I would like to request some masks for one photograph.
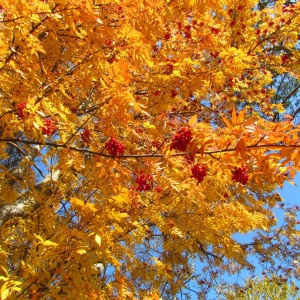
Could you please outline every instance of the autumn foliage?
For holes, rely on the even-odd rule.
[[[295,98],[300,87],[300,55],[299,48],[300,4],[283,1],[232,0],[216,1],[189,0],[123,1],[93,0],[20,0],[16,1],[2,0],[0,7],[0,225],[0,298],[5,299],[172,299],[176,295],[186,300],[190,292],[203,300],[210,288],[222,280],[222,274],[234,274],[243,270],[255,274],[254,255],[266,271],[299,279],[299,232],[297,228],[297,207],[285,207],[276,190],[287,181],[292,182],[300,167],[300,128],[296,120],[300,111]],[[274,209],[285,210],[285,223],[277,224]],[[235,238],[237,234],[252,233],[253,239],[243,243]]]

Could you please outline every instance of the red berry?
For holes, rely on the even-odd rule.
[[[206,176],[207,172],[206,174],[206,166],[197,164],[193,166],[191,170],[192,171],[192,175],[191,177],[195,178],[197,180],[197,184],[198,184],[203,181],[205,176]]]
[[[192,35],[190,31],[184,31],[185,38],[189,39],[192,38]]]
[[[156,98],[158,96],[161,95],[161,91],[160,90],[156,90],[153,94]]]
[[[191,29],[191,25],[186,25],[188,26],[184,26],[185,31],[190,31]]]
[[[107,37],[104,39],[104,44],[106,47],[110,47],[114,46],[115,43],[111,38]]]
[[[84,129],[84,130],[80,135],[83,142],[89,143],[90,141],[90,136],[91,134],[89,129]]]
[[[158,186],[155,188],[155,190],[157,193],[161,193],[162,192],[162,188]]]
[[[152,47],[153,51],[156,53],[160,52],[159,51],[159,47],[156,45]]]
[[[216,35],[218,35],[220,33],[220,29],[212,27],[211,28],[211,32]]]
[[[170,32],[166,32],[164,36],[164,38],[167,42],[171,37],[171,33]]]
[[[215,52],[210,53],[210,54],[213,58],[217,58],[219,56],[219,52],[217,51]]]
[[[56,122],[52,119],[47,118],[42,122],[44,122],[44,126],[42,127],[42,131],[44,135],[51,135],[57,131],[57,126],[55,124]]]
[[[169,221],[168,224],[169,227],[173,228],[175,224],[174,223],[173,221]]]
[[[281,58],[282,63],[284,64],[290,60],[291,58],[291,54],[284,54]]]
[[[233,180],[240,183],[244,185],[248,182],[248,177],[249,177],[247,173],[246,174],[247,167],[245,166],[241,167],[243,168],[237,168],[236,166],[232,172],[232,180]]]
[[[184,127],[178,131],[172,139],[171,147],[170,148],[171,150],[174,149],[181,151],[185,151],[187,146],[192,139],[193,138],[191,129],[187,127]]]
[[[140,128],[136,128],[135,131],[138,133],[143,133],[143,131],[144,131],[142,127],[138,127]]]
[[[26,107],[26,102],[22,102],[18,104],[17,105],[17,109],[16,113],[20,119],[25,119],[24,110]]]
[[[172,64],[169,64],[165,65],[165,72],[168,73],[172,73],[174,69],[174,66]]]
[[[136,179],[136,183],[139,185],[136,187],[136,191],[145,191],[152,190],[153,188],[153,176],[148,174],[139,174]],[[157,186],[156,191],[159,192],[157,189],[159,189]]]
[[[125,147],[113,137],[111,137],[109,141],[105,144],[105,147],[109,154],[114,156],[118,156],[123,154],[125,149]]]
[[[172,90],[171,93],[171,97],[174,98],[176,97],[178,93],[174,90]]]

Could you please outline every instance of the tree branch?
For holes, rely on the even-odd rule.
[[[288,100],[297,92],[300,87],[300,84],[298,85],[285,97],[281,103],[282,105],[286,105],[285,104],[287,101]],[[273,118],[273,122],[275,122],[278,115],[279,115],[278,111],[274,116]]]
[[[40,203],[33,199],[24,199],[26,200],[21,200],[16,203],[12,205],[6,205],[0,206],[0,229],[5,222],[16,216],[24,218],[28,215],[30,211],[35,210],[40,207]],[[51,185],[52,182],[58,182],[60,172],[61,171],[57,170],[49,174],[42,180],[35,185],[35,189],[47,196],[51,195],[53,192]]]
[[[0,139],[0,142],[14,142],[26,144],[31,145],[35,145],[48,146],[56,148],[63,148],[95,156],[100,156],[110,158],[115,158],[115,156],[101,152],[94,151],[80,148],[72,146],[68,146],[64,144],[58,144],[51,142],[43,142],[26,140],[11,138],[7,138],[3,139]],[[247,146],[247,149],[262,148],[296,148],[294,149],[300,148],[300,144],[289,145],[271,144],[258,145],[257,144]],[[119,158],[144,158],[159,157],[163,158],[165,154],[157,154],[150,153],[148,154],[128,154],[117,156]],[[228,148],[219,150],[209,151],[204,151],[203,154],[211,155],[209,154],[223,153],[236,151],[236,147]],[[181,152],[179,153],[175,153],[170,155],[171,157],[182,156],[188,155],[186,152]],[[197,154],[202,154],[198,150]]]

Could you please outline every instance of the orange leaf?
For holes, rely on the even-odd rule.
[[[248,159],[247,150],[246,142],[244,137],[240,139],[236,146],[236,150],[241,156],[243,160],[247,160]]]
[[[198,115],[196,114],[194,115],[190,118],[190,119],[188,123],[188,125],[192,127],[192,126],[196,124],[198,119]]]
[[[235,125],[237,124],[237,121],[236,110],[237,109],[233,108],[232,113],[232,124]]]
[[[237,119],[237,124],[241,124],[244,120],[245,112],[246,112],[244,108],[241,112],[240,110],[240,112]]]
[[[228,128],[232,128],[232,126],[230,122],[225,116],[221,116],[225,124]]]

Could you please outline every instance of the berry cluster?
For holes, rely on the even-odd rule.
[[[247,173],[246,174],[247,167],[245,166],[241,167],[243,168],[237,168],[236,166],[232,172],[232,180],[233,180],[240,183],[244,185],[248,182],[248,177],[249,177]]]
[[[183,26],[185,25],[181,22],[177,22],[178,30],[180,31],[177,33],[183,33],[185,38],[187,39],[191,39],[192,37],[192,33],[191,29],[194,28],[195,30],[198,26],[196,25],[198,25],[196,20],[192,21],[189,25]]]
[[[287,62],[291,61],[292,57],[291,58],[291,54],[287,53],[289,54],[285,54],[281,56],[281,58],[282,64],[286,64]]]
[[[17,114],[19,118],[24,120],[25,119],[24,110],[26,107],[26,102],[22,102],[18,104],[17,103],[17,107],[16,114]]]
[[[153,176],[148,174],[138,174],[136,180],[136,182],[138,185],[135,190],[138,191],[148,191],[153,189]]]
[[[171,150],[174,149],[181,151],[185,151],[187,146],[192,139],[193,138],[191,129],[187,127],[184,127],[178,131],[172,139],[171,147],[170,148]]]
[[[293,4],[289,5],[283,5],[282,10],[283,13],[295,13],[295,5]]]
[[[193,28],[189,25],[185,26],[184,27],[184,34],[185,38],[189,39],[192,38],[191,28]]]
[[[204,178],[207,174],[206,166],[197,164],[195,165],[191,168],[192,174],[192,176],[191,177],[195,178],[197,180],[197,184],[198,184],[204,180]]]
[[[105,144],[105,147],[109,154],[113,156],[118,156],[123,154],[125,149],[125,147],[113,137],[111,137],[109,141]]]
[[[44,126],[42,128],[43,135],[52,135],[56,130],[57,132],[57,126],[55,124],[56,122],[51,119],[47,118],[42,122],[44,122]]]
[[[89,129],[84,129],[84,130],[80,135],[83,142],[89,143],[90,141],[90,139],[91,133]]]

